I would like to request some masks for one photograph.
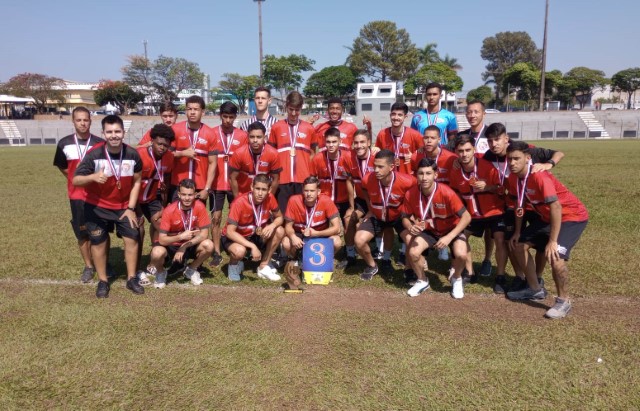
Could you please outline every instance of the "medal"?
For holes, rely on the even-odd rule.
[[[262,236],[262,227],[257,227],[256,231],[256,235],[261,236]]]
[[[256,207],[253,200],[253,193],[250,193],[248,196],[249,201],[253,211],[255,226],[256,227],[255,232],[256,235],[261,236],[262,232],[262,221],[263,207],[263,203]]]
[[[405,128],[403,125],[402,130],[402,132],[400,136],[395,136],[391,130],[390,128],[390,131],[394,140],[395,167],[400,167],[400,159],[402,144],[403,137],[405,132]]]
[[[383,187],[381,181],[379,181],[379,187],[382,203],[382,221],[386,221],[387,213],[387,209],[392,190],[393,185],[396,177],[394,172],[391,173],[392,176],[391,183],[388,187],[388,191],[385,196]]]
[[[296,151],[295,147],[291,147],[290,150],[290,155],[291,157],[295,157],[296,155]]]
[[[434,182],[433,190],[428,199],[426,203],[426,207],[423,206],[423,198],[424,196],[421,190],[420,193],[419,204],[420,210],[420,214],[419,225],[423,231],[426,227],[426,220],[429,213],[433,215],[432,206],[432,202],[438,187],[438,183]]]
[[[80,161],[82,161],[88,150],[91,138],[91,134],[89,134],[89,138],[88,136],[86,143],[84,144],[84,148],[82,151],[78,139],[77,134],[74,134],[74,139],[75,143],[78,153],[78,157]]]
[[[337,177],[338,165],[340,158],[340,149],[337,154],[338,158],[335,160],[331,160],[329,157],[328,150],[326,153],[326,161],[329,168],[329,175],[331,183],[331,201],[335,201],[336,186],[335,182]]]
[[[225,155],[224,154],[223,159],[225,163],[229,161],[229,155]]]
[[[516,216],[519,217],[523,217],[524,215],[524,209],[522,207],[518,207],[516,210]]]
[[[468,181],[471,191],[473,191],[473,185],[478,181],[477,176],[477,160],[476,162],[474,158],[474,169],[473,169],[468,178],[463,168],[460,169],[462,176],[464,180]]]
[[[116,185],[119,191],[120,189],[121,191],[121,184],[120,180],[117,180]]]
[[[112,172],[113,177],[116,179],[116,185],[118,190],[121,190],[121,181],[120,183],[122,172],[122,161],[123,157],[124,147],[125,146],[121,147],[120,152],[118,169],[119,173],[116,173],[116,169],[110,156],[105,145],[104,152],[105,150],[105,156]]]
[[[472,186],[478,181],[476,177],[475,176],[471,176],[469,179],[469,184]]]
[[[161,192],[165,192],[166,188],[166,186],[162,181],[160,184],[159,182],[158,190]]]
[[[183,225],[184,231],[191,231],[193,221],[192,218],[193,210],[193,206],[192,208],[188,210],[187,218],[185,220],[185,211],[183,210],[180,202],[178,202],[178,208],[181,212],[181,220]]]
[[[527,182],[531,169],[531,164],[529,164],[527,169],[527,173],[523,179],[518,178],[516,182],[517,197],[517,201],[516,216],[519,217],[524,217],[524,201],[526,193],[526,186]],[[520,186],[522,180],[523,180],[522,185],[522,189]]]
[[[156,173],[156,177],[159,181],[158,188],[160,192],[164,191],[164,175],[162,171],[162,161],[161,157],[160,159],[156,161],[152,151],[152,147],[149,147],[148,150],[149,155],[152,160],[154,160],[154,164]]]
[[[304,234],[303,232],[304,237],[310,237],[311,233],[310,229],[308,226],[306,229],[305,227]]]
[[[303,235],[306,237],[310,237],[311,233],[311,229],[310,228],[312,225],[315,212],[318,202],[316,198],[316,202],[311,210],[309,212],[309,207],[306,207],[305,214],[306,212],[305,218],[306,216],[306,225],[303,231]]]
[[[426,227],[426,223],[425,220],[419,219],[416,224],[422,231],[424,231]]]

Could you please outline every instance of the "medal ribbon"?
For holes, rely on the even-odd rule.
[[[318,200],[316,200],[316,202],[311,210],[310,214],[309,211],[309,207],[304,206],[306,207],[305,213],[306,211],[306,223],[305,230],[310,228],[311,227],[316,208],[318,204]]]
[[[478,142],[484,130],[485,126],[483,123],[482,127],[478,133],[476,134],[475,139],[475,146],[473,147],[477,148]]]
[[[501,172],[500,167],[500,161],[496,160],[496,162],[498,165],[497,170],[498,168],[500,183],[501,186],[504,186],[504,181],[506,177],[506,173],[508,168],[508,164],[506,159],[505,157],[504,166]]]
[[[386,221],[386,211],[394,182],[395,182],[396,177],[394,172],[392,172],[392,178],[391,183],[388,187],[388,191],[386,195],[384,194],[384,190],[381,182],[379,179],[379,188],[382,201],[383,208],[382,219],[384,221]]]
[[[185,217],[185,213],[180,203],[178,203],[178,207],[181,212],[181,218],[183,225],[184,231],[191,231],[192,225],[192,219],[193,207],[189,210],[187,218],[187,220],[185,220],[184,215]]]
[[[104,149],[106,158],[111,170],[113,175],[116,180],[118,188],[120,188],[120,183],[122,171],[122,161],[123,157],[124,147],[121,147],[119,158],[119,164],[118,169],[119,173],[116,173],[115,165],[113,163],[105,145]]]
[[[88,138],[86,142],[84,145],[84,150],[81,150],[77,134],[74,133],[74,139],[75,143],[78,153],[79,161],[82,161],[87,152],[92,135],[90,133]]]
[[[200,126],[197,130],[190,129],[188,125],[188,122],[186,122],[185,125],[187,133],[191,146],[191,148],[195,150],[198,139],[199,132],[202,127],[202,123]],[[195,163],[193,159],[189,159],[189,178],[193,180],[194,168],[194,163]]]
[[[250,151],[253,159],[254,169],[254,178],[259,172],[260,159],[264,151],[266,144],[267,143],[265,143],[260,153],[256,155],[256,153],[255,155],[250,147],[249,149]]]
[[[460,168],[462,176],[466,181],[469,181],[471,177],[476,177],[477,179],[477,168],[478,160],[477,162],[474,158],[474,169],[469,176],[468,178],[466,175],[466,173],[462,167]]]
[[[420,192],[420,198],[419,203],[421,214],[421,221],[425,221],[427,216],[431,209],[431,205],[434,197],[437,190],[437,182],[434,182],[435,185],[433,190],[429,197],[428,201],[427,202],[426,208],[423,208],[423,199],[424,195],[423,195],[421,190]],[[431,214],[433,215],[433,211]]]
[[[156,176],[160,183],[164,183],[164,174],[161,172],[162,168],[162,159],[156,160],[153,154],[151,146],[150,148],[149,146],[148,151],[150,156],[154,163],[156,174]]]
[[[262,221],[262,216],[263,204],[261,204],[257,209],[255,206],[253,200],[253,195],[252,193],[247,197],[249,197],[249,201],[251,205],[255,221],[256,229],[260,227],[261,227]]]
[[[427,110],[427,119],[428,125],[437,125],[437,121],[439,116],[439,111],[440,113],[441,109],[440,107],[439,109],[435,114],[433,113],[429,113]],[[431,118],[432,114],[434,117],[433,121],[432,123]]]
[[[395,136],[391,131],[392,137],[394,138],[394,142],[395,158],[399,158],[401,146],[403,138],[405,132],[405,128],[403,125],[402,130],[402,132],[400,136]]]
[[[331,200],[335,202],[335,198],[336,186],[335,181],[337,176],[338,166],[340,158],[340,151],[338,148],[338,159],[334,160],[329,159],[329,155],[326,151],[326,157],[327,163],[329,170],[329,175],[331,182]]]
[[[296,124],[292,125],[287,122],[289,128],[290,150],[295,150],[295,146],[297,141],[298,134],[298,130],[300,123],[299,119]],[[291,180],[295,182],[295,157],[290,156],[289,161],[290,159],[290,166]]]
[[[371,151],[372,150],[368,149],[368,153],[366,161],[362,159],[358,158],[359,164],[360,162],[359,167],[361,175],[361,179],[364,179],[365,176],[367,171],[368,171],[368,167],[371,155]]]
[[[516,186],[517,192],[518,208],[523,208],[524,200],[526,191],[526,187],[527,181],[531,171],[531,164],[528,164],[527,168],[527,172],[524,178],[525,179],[523,179],[518,178],[517,182],[516,180],[517,188]],[[522,189],[520,187],[520,181],[523,180]]]

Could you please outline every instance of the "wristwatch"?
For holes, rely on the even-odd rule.
[[[556,166],[556,162],[553,160],[551,159],[546,162],[552,165],[552,168]]]
[[[131,211],[135,212],[135,207],[128,207],[127,209]]]

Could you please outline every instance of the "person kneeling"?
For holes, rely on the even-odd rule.
[[[150,257],[150,269],[156,271],[155,288],[164,288],[166,284],[167,272],[164,268],[165,257],[169,257],[174,263],[186,265],[187,260],[194,260],[184,269],[184,275],[194,285],[199,285],[203,283],[197,268],[213,253],[213,242],[208,238],[211,221],[205,205],[201,201],[196,201],[196,191],[195,182],[190,179],[184,179],[179,183],[178,192],[178,200],[172,203],[163,210],[160,225],[158,243],[152,249]]]
[[[452,284],[452,297],[458,299],[464,298],[463,282],[461,275],[467,256],[467,245],[465,236],[463,232],[471,220],[471,216],[456,193],[447,185],[437,183],[437,165],[435,160],[425,158],[420,161],[417,170],[418,185],[410,189],[405,195],[402,222],[404,229],[400,235],[407,246],[408,254],[408,261],[418,280],[407,292],[408,296],[415,297],[430,287],[424,272],[424,251],[430,248],[441,250],[446,247],[451,247],[454,256],[453,263],[454,272],[449,278]]]
[[[280,277],[276,269],[269,266],[268,264],[275,250],[280,244],[284,235],[284,230],[282,226],[284,220],[276,199],[274,195],[270,193],[271,179],[267,174],[258,174],[254,179],[251,185],[251,191],[241,195],[232,202],[225,228],[222,235],[221,244],[230,256],[228,268],[228,276],[230,281],[240,281],[244,265],[242,261],[249,249],[252,260],[261,262],[256,270],[258,277],[272,281],[279,281]],[[267,224],[271,220],[271,224]]]

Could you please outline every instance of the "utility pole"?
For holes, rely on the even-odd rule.
[[[539,104],[539,111],[544,111],[545,86],[546,57],[547,51],[547,36],[548,18],[549,4],[549,0],[546,0],[545,15],[544,25],[543,48],[542,54],[541,77],[540,85]]]
[[[259,55],[260,77],[261,83],[262,85],[263,75],[263,69],[262,65],[263,59],[262,33],[262,19],[261,4],[266,0],[252,0],[257,3],[258,3],[258,7],[259,29]]]

